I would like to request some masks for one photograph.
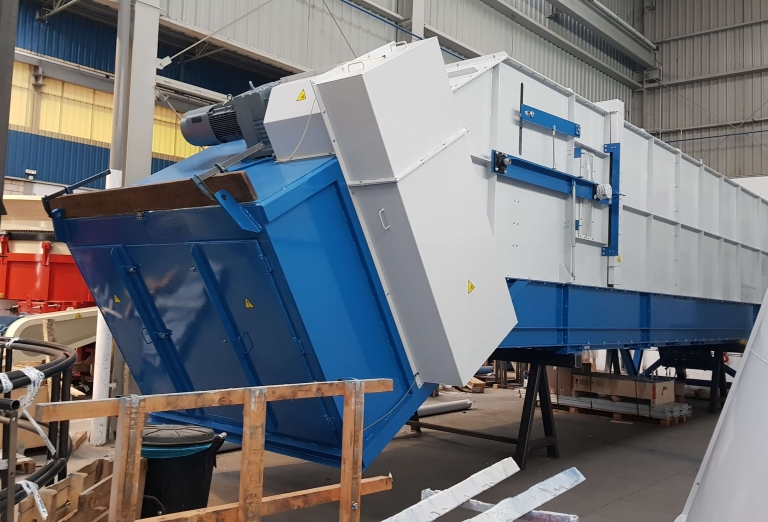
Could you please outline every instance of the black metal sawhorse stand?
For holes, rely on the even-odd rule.
[[[581,356],[577,354],[562,356],[540,350],[519,350],[527,352],[538,352],[542,355],[531,353],[521,361],[529,363],[529,375],[521,419],[517,437],[507,437],[494,435],[481,432],[421,422],[416,412],[407,423],[414,431],[420,433],[422,429],[427,429],[512,444],[516,446],[514,458],[521,469],[525,469],[528,456],[532,453],[543,449],[547,449],[547,456],[551,458],[559,458],[559,449],[554,420],[554,412],[551,400],[546,369],[547,363],[558,366],[581,367]],[[543,437],[531,441],[537,398],[540,406],[544,433]]]

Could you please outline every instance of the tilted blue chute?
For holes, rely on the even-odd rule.
[[[267,158],[243,162],[227,170],[244,172],[255,190],[255,199],[228,211],[213,199],[203,206],[124,213],[117,209],[86,217],[69,217],[65,200],[82,196],[65,196],[53,215],[58,238],[66,241],[91,290],[142,393],[151,394],[344,379],[391,378],[395,391],[365,396],[364,466],[368,466],[432,391],[435,385],[417,386],[336,158],[330,156],[282,163]],[[325,464],[339,465],[342,433],[343,398],[271,402],[268,407],[266,445],[269,450]],[[134,191],[151,184],[164,209],[175,206],[173,186],[198,191],[191,179],[246,148],[243,140],[211,147],[160,172],[123,191]],[[155,421],[199,424],[228,432],[230,440],[239,440],[242,432],[242,407],[222,407],[157,415]],[[237,213],[244,210],[261,231],[257,233],[239,226]]]

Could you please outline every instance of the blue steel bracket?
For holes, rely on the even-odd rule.
[[[581,133],[580,125],[574,122],[567,120],[533,107],[521,103],[520,110],[522,121],[531,123],[569,136],[580,137]]]
[[[619,203],[620,193],[620,184],[621,146],[618,142],[604,145],[604,152],[608,153],[610,158],[610,182],[612,189],[609,214],[609,238],[608,245],[602,248],[602,256],[619,256],[619,235],[620,207]]]
[[[246,209],[241,206],[227,190],[221,190],[215,193],[215,198],[224,209],[243,230],[258,233],[262,232],[263,228]]]
[[[598,183],[579,177],[510,155],[499,151],[493,150],[491,154],[492,159],[491,169],[495,174],[504,176],[514,180],[527,183],[565,194],[570,195],[574,184],[576,191],[576,197],[599,203],[602,202],[594,199]]]

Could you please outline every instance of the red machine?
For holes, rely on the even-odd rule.
[[[12,312],[33,314],[60,311],[70,308],[79,308],[95,306],[94,300],[66,246],[54,240],[50,220],[44,211],[39,197],[29,196],[6,196],[4,200],[9,215],[2,217],[2,231],[0,235],[0,300],[15,301],[18,308]]]

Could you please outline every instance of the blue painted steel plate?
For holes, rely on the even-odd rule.
[[[318,158],[282,164],[265,158],[229,168],[246,171],[259,197],[255,203],[241,205],[263,229],[258,233],[243,230],[220,206],[145,212],[140,216],[124,215],[58,221],[57,232],[68,238],[70,249],[107,321],[141,391],[146,394],[345,379],[391,378],[395,392],[365,395],[364,466],[368,466],[434,389],[434,385],[417,386],[388,306],[338,164],[334,158]],[[325,464],[339,465],[344,401],[340,397],[269,403],[266,446],[271,450]],[[230,434],[229,440],[238,440],[242,432],[242,408],[231,406],[153,416],[158,420],[199,423]],[[210,148],[141,182],[152,183],[192,177],[244,148],[241,142]]]

